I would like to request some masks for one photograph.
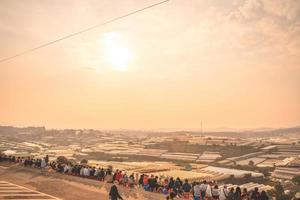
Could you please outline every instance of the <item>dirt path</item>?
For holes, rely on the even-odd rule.
[[[111,185],[106,183],[88,179],[55,173],[41,172],[40,170],[21,167],[16,165],[12,166],[2,165],[1,163],[0,172],[0,180],[6,181],[26,187],[30,189],[36,190],[65,200],[85,200],[83,199],[94,200],[98,199],[100,200],[104,200],[108,199],[108,192]],[[124,199],[129,200],[137,199],[142,200],[148,199],[155,200],[160,200],[165,199],[162,195],[145,192],[140,190],[138,191],[135,189],[130,190],[129,188],[118,187]]]

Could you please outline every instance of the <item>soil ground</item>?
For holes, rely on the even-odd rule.
[[[57,197],[58,198],[66,200],[86,200],[84,199],[93,200],[104,200],[109,199],[108,194],[111,184],[106,183],[84,178],[61,174],[53,172],[43,171],[36,169],[27,168],[16,165],[13,165],[9,163],[0,163],[0,180],[5,181],[25,187],[34,190]],[[148,199],[155,200],[162,200],[166,198],[162,195],[143,191],[142,190],[126,188],[122,186],[117,186],[123,198],[127,200],[131,200],[135,199],[142,200]]]

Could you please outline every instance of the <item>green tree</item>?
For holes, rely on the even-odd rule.
[[[77,164],[75,160],[74,159],[70,159],[69,158],[68,163],[72,165],[76,165]]]
[[[88,160],[86,159],[82,159],[80,163],[83,164],[87,164],[88,162]]]
[[[287,196],[284,192],[284,189],[282,185],[280,184],[276,184],[278,185],[275,185],[273,190],[270,191],[270,193],[271,195],[276,197],[276,199],[281,200],[290,200],[290,198],[288,194]]]
[[[254,164],[255,164],[253,160],[250,160],[248,164],[250,166],[254,166]]]
[[[184,165],[184,169],[187,171],[191,171],[192,169],[192,165],[189,163],[185,163]]]
[[[59,156],[58,158],[57,156],[57,163],[62,164],[68,164],[68,159],[67,158],[63,156]]]

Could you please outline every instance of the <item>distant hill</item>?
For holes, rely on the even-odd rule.
[[[13,134],[13,135],[22,133],[41,134],[45,133],[50,134],[54,134],[58,135],[63,133],[64,134],[75,134],[79,132],[87,134],[99,135],[104,133],[117,134],[130,134],[143,135],[156,136],[181,135],[187,134],[198,135],[232,137],[263,137],[280,136],[284,135],[285,136],[296,134],[300,134],[300,126],[294,127],[274,129],[265,128],[261,129],[255,129],[239,131],[207,131],[202,133],[199,131],[191,131],[187,130],[187,131],[183,130],[179,131],[148,131],[140,130],[142,131],[136,130],[120,130],[104,131],[89,129],[67,129],[63,130],[49,129],[49,130],[44,127],[22,127],[4,126],[0,126],[0,135],[8,135]]]

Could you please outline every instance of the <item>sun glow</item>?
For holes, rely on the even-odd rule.
[[[107,33],[104,37],[103,39],[106,56],[107,62],[111,64],[113,68],[114,69],[118,71],[124,71],[128,70],[128,66],[133,57],[131,52],[129,48],[127,48],[127,46],[123,37],[121,34],[112,32],[113,33]]]

